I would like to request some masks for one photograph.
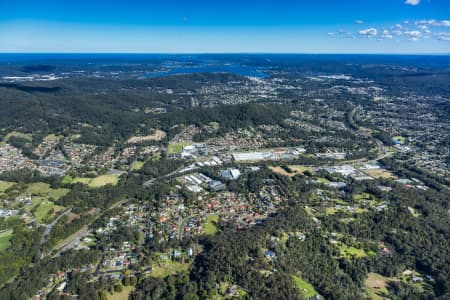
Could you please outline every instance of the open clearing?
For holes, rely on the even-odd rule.
[[[15,137],[24,139],[31,143],[32,139],[32,136],[29,134],[22,133],[20,132],[15,131],[8,133],[4,138],[2,144],[7,143],[11,137]]]
[[[190,144],[187,142],[183,142],[181,143],[171,143],[168,145],[167,152],[169,154],[177,154],[182,152],[184,146],[186,146]]]
[[[389,299],[387,298],[388,292],[386,287],[387,283],[387,282],[392,281],[392,279],[387,277],[385,277],[377,273],[369,273],[367,278],[365,282],[365,285],[367,289],[368,296],[372,299],[378,300],[385,299]]]
[[[123,286],[122,291],[120,292],[116,292],[112,294],[108,294],[107,299],[110,300],[128,300],[129,298],[129,294],[136,289],[132,286]]]
[[[337,211],[337,209],[333,207],[327,207],[325,210],[326,215],[334,215]]]
[[[27,189],[26,192],[29,194],[48,198],[52,198],[56,200],[67,194],[70,190],[61,188],[59,189],[52,189],[49,184],[40,182],[39,182],[31,184]]]
[[[145,162],[139,161],[135,161],[132,166],[131,169],[132,171],[136,171],[141,169],[144,166]]]
[[[57,205],[46,197],[40,196],[35,196],[31,199],[33,204],[24,208],[25,211],[31,213],[31,211],[36,218],[36,221],[41,224],[48,223],[55,218],[58,214],[64,207]],[[52,213],[49,211],[53,209]]]
[[[0,194],[3,193],[9,188],[15,184],[14,182],[0,181]]]
[[[74,180],[70,175],[66,175],[62,180],[61,183],[64,184],[69,184],[73,183],[73,179]]]
[[[109,175],[102,175],[95,178],[89,183],[89,186],[94,188],[104,186],[109,184],[114,185],[115,185],[118,183],[119,179],[119,175],[113,174]]]
[[[312,169],[309,167],[308,167],[300,165],[289,165],[288,167],[291,171],[292,172],[301,173],[305,173],[303,172],[310,171],[311,173]]]
[[[50,190],[50,185],[46,183],[38,182],[39,183],[34,183],[30,185],[27,189],[27,193],[38,196],[44,196],[48,194]]]
[[[87,185],[91,182],[93,178],[85,178],[77,177],[72,179],[71,178],[70,183],[81,183]]]
[[[218,223],[219,217],[218,215],[210,215],[206,217],[206,222],[203,227],[204,233],[208,235],[213,235],[217,233],[218,231],[218,229],[216,225]]]
[[[285,168],[280,166],[273,166],[269,167],[269,169],[278,174],[290,177],[292,177],[296,175],[302,174],[307,171],[311,171],[311,168],[305,166],[299,165],[289,165]]]
[[[364,173],[375,178],[391,179],[395,179],[397,178],[392,172],[382,169],[373,169],[371,170],[364,170]]]
[[[165,138],[167,133],[161,130],[156,130],[152,135],[142,136],[135,136],[130,138],[127,142],[127,143],[134,144],[146,142],[151,141],[159,141]]]
[[[295,275],[292,276],[297,287],[303,292],[306,299],[307,299],[310,297],[312,297],[318,294],[315,289],[312,285],[305,281],[300,277]]]
[[[0,233],[0,252],[4,251],[5,249],[9,247],[10,243],[9,242],[13,232],[13,230],[11,229],[5,231],[1,232]]]
[[[189,269],[190,264],[186,263],[175,262],[170,260],[168,260],[158,266],[154,266],[150,274],[151,277],[163,278],[169,276],[169,275],[173,275],[182,271],[185,271]]]
[[[359,258],[368,256],[368,255],[364,249],[362,249],[356,248],[352,246],[348,246],[344,244],[339,244],[339,249],[341,253],[342,257],[347,258]]]
[[[43,221],[48,217],[52,217],[56,216],[58,212],[62,210],[64,207],[56,205],[53,202],[45,200],[35,209],[34,214],[39,224],[40,223],[47,223]],[[50,210],[53,209],[53,213],[49,216]]]
[[[97,177],[93,178],[84,178],[78,177],[73,179],[67,178],[64,179],[67,183],[70,179],[70,183],[74,184],[75,183],[81,183],[87,185],[92,188],[96,188],[104,186],[109,184],[113,185],[117,185],[118,184],[120,175],[118,174],[107,174],[105,175],[101,175]]]
[[[286,170],[279,166],[270,166],[269,168],[272,172],[285,176],[292,177],[296,175],[295,173],[288,173]]]
[[[353,197],[353,199],[356,201],[371,200],[373,200],[371,199],[375,197],[371,195],[371,194],[363,192],[364,193],[355,194]]]

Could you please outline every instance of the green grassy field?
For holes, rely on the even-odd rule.
[[[64,184],[70,184],[72,183],[74,179],[69,175],[67,175],[62,179],[61,183]]]
[[[171,143],[168,145],[167,152],[169,154],[177,154],[182,152],[184,146],[189,145],[189,143]]]
[[[44,196],[48,194],[50,191],[50,185],[46,183],[38,182],[39,183],[34,183],[29,186],[27,190],[27,193],[34,195],[40,196]]]
[[[205,234],[209,235],[213,235],[217,233],[218,231],[218,229],[216,225],[218,223],[219,217],[218,215],[210,215],[206,217],[206,224],[204,224],[203,229]]]
[[[70,183],[81,183],[87,185],[89,185],[92,180],[92,178],[85,178],[77,177],[72,179],[71,179]]]
[[[32,205],[30,206],[25,206],[24,209],[26,212],[30,212],[35,208],[37,208],[44,200],[45,202],[45,198],[40,196],[36,196],[32,197]]]
[[[384,169],[376,169],[372,170],[364,170],[364,172],[370,176],[377,178],[390,179],[396,179],[397,177],[391,172]]]
[[[43,219],[47,216],[49,212],[55,205],[53,202],[44,200],[36,209],[34,212],[34,214],[36,218],[39,223],[42,223]]]
[[[318,294],[314,287],[310,284],[302,279],[301,277],[294,275],[292,276],[296,285],[304,294],[305,298],[308,298],[314,296]]]
[[[340,252],[343,257],[348,258],[354,258],[352,257],[359,258],[368,256],[368,253],[363,249],[356,248],[352,246],[348,246],[344,244],[340,244],[339,247]]]
[[[39,196],[50,198],[54,198],[56,200],[67,194],[70,190],[68,189],[52,189],[49,184],[40,182],[36,183],[34,183],[29,186],[26,191],[26,193],[34,195]]]
[[[136,171],[141,169],[144,166],[145,162],[139,161],[135,161],[132,166],[131,169],[132,171]]]
[[[33,205],[25,208],[26,211],[32,211],[38,223],[46,223],[58,214],[56,213],[65,207],[55,205],[55,202],[49,201],[52,199],[57,200],[67,194],[71,190],[62,188],[60,189],[52,189],[49,184],[40,182],[34,183],[28,186],[26,193],[33,195],[32,202],[33,200]],[[48,213],[53,209],[55,211],[51,214]]]
[[[66,195],[70,190],[68,189],[61,188],[59,189],[51,189],[47,195],[47,196],[51,198],[58,199]]]
[[[134,286],[123,286],[122,291],[119,293],[116,292],[112,294],[108,294],[107,299],[110,300],[128,300],[129,298],[129,294],[136,289],[135,288]]]
[[[333,215],[337,212],[336,208],[332,207],[327,207],[325,210],[326,215]]]
[[[93,178],[86,178],[78,177],[74,178],[68,177],[63,180],[65,183],[69,183],[69,182],[73,184],[77,183],[81,183],[87,185],[92,188],[96,188],[104,186],[109,184],[116,185],[119,181],[119,179],[120,175],[116,174],[111,174],[109,175],[101,175],[97,177]]]
[[[39,206],[35,209],[34,214],[38,223],[45,223],[44,219],[48,216],[51,209],[54,209],[54,212],[50,217],[56,216],[57,212],[64,208],[61,206],[55,205],[53,202],[44,200]]]
[[[113,185],[117,185],[117,184],[119,180],[119,175],[103,175],[93,178],[89,184],[89,186],[94,188],[104,186],[109,184]]]
[[[361,194],[357,194],[353,196],[353,197],[355,201],[370,200],[372,199],[372,195],[368,193],[359,193]]]
[[[0,194],[3,193],[9,188],[15,184],[16,183],[12,182],[0,181]]]
[[[342,205],[348,205],[348,203],[341,199],[337,198],[333,198],[332,201],[337,204]]]
[[[370,299],[378,300],[387,299],[388,291],[386,287],[388,281],[391,281],[391,278],[385,277],[379,274],[375,273],[369,273],[367,278],[365,282],[366,290],[367,288],[367,293]]]
[[[185,271],[189,269],[190,264],[186,263],[182,263],[176,262],[169,260],[168,260],[156,266],[154,266],[150,274],[151,277],[163,278],[177,273],[183,271]]]
[[[325,178],[320,177],[316,179],[318,180],[317,181],[321,183],[329,183],[330,181],[329,180]]]
[[[13,233],[13,230],[11,229],[5,231],[0,233],[0,252],[1,252],[8,248],[10,244],[9,242],[11,237]]]
[[[32,141],[32,136],[28,134],[21,133],[21,132],[14,131],[9,133],[3,138],[2,144],[6,143],[11,137],[15,137],[22,138],[30,142]]]

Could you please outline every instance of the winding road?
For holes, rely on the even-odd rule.
[[[57,222],[64,216],[68,214],[72,211],[72,208],[69,208],[52,221],[50,224],[44,225],[46,228],[41,238],[40,246],[41,245],[42,245],[46,242],[51,231]]]

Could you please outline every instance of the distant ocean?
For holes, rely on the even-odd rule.
[[[355,54],[244,54],[160,54],[79,53],[0,53],[0,65],[36,65],[43,64],[55,66],[83,66],[89,69],[89,66],[113,67],[130,66],[145,66],[140,73],[133,73],[140,77],[159,77],[180,74],[205,73],[232,73],[247,76],[264,78],[269,76],[269,70],[295,65],[299,66],[316,65],[321,63],[360,64],[395,65],[399,66],[430,67],[442,69],[450,68],[450,55],[377,55]]]
[[[171,68],[166,71],[157,71],[145,74],[142,76],[149,78],[166,76],[182,74],[205,73],[229,73],[252,77],[265,78],[269,76],[260,68],[238,65],[199,65],[201,66],[189,67],[179,67]]]
[[[127,65],[138,64],[156,66],[154,70],[140,74],[139,77],[144,77],[149,78],[175,75],[180,74],[207,73],[230,73],[253,77],[264,78],[268,77],[268,74],[264,72],[265,67],[251,66],[240,63],[236,63],[235,59],[239,60],[239,56],[216,55],[156,54],[78,54],[26,53],[2,53],[0,56],[0,64],[38,64],[61,65],[111,65],[118,66],[122,64]]]

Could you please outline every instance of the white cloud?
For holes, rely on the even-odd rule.
[[[437,39],[439,40],[446,41],[450,41],[450,32],[442,32],[437,34]]]
[[[369,29],[360,30],[359,33],[360,35],[365,36],[369,38],[377,35],[377,29],[373,28],[367,28]]]
[[[362,20],[356,20],[355,23],[358,24],[363,24],[366,23]]]
[[[423,35],[422,32],[415,30],[411,31],[405,31],[404,34],[407,38],[408,36],[408,41],[415,42],[419,40]]]
[[[400,23],[394,24],[384,28],[370,27],[354,32],[341,29],[328,33],[329,36],[334,36],[342,38],[351,38],[364,37],[366,38],[380,41],[385,40],[392,40],[397,42],[406,40],[414,42],[432,38],[433,39],[445,41],[450,41],[450,31],[448,30],[450,26],[450,20],[424,19],[426,20],[415,20],[404,21]],[[363,21],[356,20],[355,23],[359,24],[363,24]],[[440,33],[436,32],[438,26],[442,28]]]
[[[404,3],[408,5],[412,5],[414,6],[418,5],[421,1],[422,0],[406,0]]]
[[[381,37],[384,39],[392,39],[393,37],[393,35],[387,30],[383,30]]]
[[[431,32],[428,26],[426,25],[418,25],[417,27],[423,31],[425,33],[431,33]]]
[[[415,30],[411,31],[405,31],[404,33],[405,35],[410,37],[411,38],[418,38],[422,36],[422,32]]]
[[[344,38],[350,38],[354,39],[357,37],[351,32],[349,32],[342,29],[340,29],[336,32],[328,32],[327,35],[330,36],[338,36]]]
[[[426,25],[433,26],[446,27],[450,27],[450,20],[438,20],[432,19],[430,20],[423,20],[417,21],[416,20],[415,25]]]

